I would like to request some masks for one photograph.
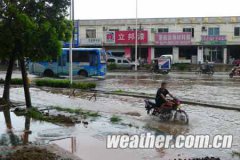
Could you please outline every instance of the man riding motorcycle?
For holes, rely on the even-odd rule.
[[[161,109],[161,107],[165,105],[170,107],[173,106],[173,102],[166,99],[167,94],[168,95],[172,98],[175,99],[173,95],[171,94],[170,93],[167,89],[167,82],[162,82],[161,84],[161,88],[158,89],[155,100],[156,102],[156,106],[160,107],[158,108]]]

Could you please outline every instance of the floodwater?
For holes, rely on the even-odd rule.
[[[166,159],[198,157],[202,157],[211,156],[220,157],[224,160],[236,160],[240,158],[230,156],[233,151],[240,151],[240,112],[217,109],[200,106],[183,105],[183,109],[189,114],[190,120],[189,125],[179,125],[172,123],[161,122],[157,119],[147,115],[144,109],[144,103],[143,99],[110,95],[97,94],[97,101],[88,101],[92,94],[87,94],[71,98],[67,95],[55,94],[35,88],[31,88],[31,93],[33,105],[37,107],[48,106],[57,106],[67,108],[80,108],[99,112],[102,116],[94,120],[90,119],[88,125],[79,124],[68,127],[51,124],[31,120],[30,127],[32,133],[29,137],[29,141],[54,140],[49,143],[54,143],[78,156],[84,160],[89,160],[102,159],[106,160],[119,159],[133,160]],[[239,105],[240,100],[238,94],[240,90],[239,85],[240,79],[229,79],[224,75],[219,75],[212,77],[205,76],[199,77],[195,75],[183,74],[172,74],[165,76],[154,76],[145,73],[135,74],[126,74],[122,76],[118,73],[109,75],[106,80],[98,81],[98,88],[110,90],[122,90],[138,92],[142,92],[154,94],[162,81],[167,79],[170,83],[170,90],[179,97],[194,99],[200,99],[209,102],[215,103],[216,101],[223,104],[228,103]],[[206,134],[212,136],[219,134],[230,134],[234,136],[232,149],[163,149],[159,150],[155,149],[138,149],[134,150],[128,149],[123,150],[119,149],[110,150],[106,148],[106,136],[113,134],[141,134],[139,133],[152,132],[158,134],[184,135],[193,134]],[[22,135],[26,121],[24,117],[17,117],[11,112],[12,123],[14,134]],[[24,102],[23,88],[11,88],[11,97],[13,101]],[[109,118],[113,115],[118,115],[123,119],[122,124],[112,124]],[[1,134],[9,133],[3,116],[0,116]],[[141,116],[130,116],[125,113],[132,112],[139,113]],[[123,124],[132,124],[132,128]],[[55,140],[62,137],[65,139],[59,140]],[[2,92],[2,88],[0,88],[0,95]]]
[[[157,87],[158,89],[162,81],[166,81],[169,82],[169,91],[176,96],[180,98],[216,104],[234,106],[240,106],[240,100],[239,96],[240,90],[240,77],[231,79],[228,77],[228,73],[219,73],[213,76],[203,75],[196,75],[193,73],[171,73],[168,75],[160,75],[145,73],[123,73],[110,73],[104,81],[98,81],[98,88],[101,89],[113,91],[118,90],[128,91],[141,93],[156,94]]]
[[[90,160],[98,158],[99,159],[114,159],[117,153],[119,159],[130,159],[145,159],[174,158],[178,158],[180,153],[182,158],[198,156],[197,157],[213,155],[229,159],[231,155],[232,150],[239,150],[240,146],[239,145],[240,140],[239,136],[240,130],[240,112],[220,110],[221,109],[214,109],[197,106],[191,106],[185,105],[184,108],[188,113],[190,117],[190,124],[186,126],[181,126],[170,123],[166,123],[160,122],[156,119],[150,117],[145,113],[143,100],[135,98],[129,98],[118,96],[111,96],[99,95],[96,102],[92,101],[88,101],[88,98],[70,98],[67,96],[49,93],[36,89],[31,89],[32,96],[32,100],[35,106],[51,105],[72,108],[80,108],[98,111],[103,115],[103,117],[95,121],[89,123],[87,127],[80,124],[73,127],[61,127],[49,124],[34,122],[31,129],[36,136],[32,136],[38,139],[39,133],[45,133],[45,139],[48,134],[51,138],[59,134],[60,131],[68,136],[76,137],[76,148],[72,149],[72,139],[67,139],[54,142],[63,148],[73,152],[81,158]],[[207,134],[211,136],[218,134],[230,134],[234,135],[234,142],[233,149],[229,150],[215,150],[211,149],[207,150],[198,150],[194,149],[190,150],[183,149],[177,150],[162,150],[160,151],[152,149],[146,150],[106,150],[106,135],[119,133],[136,134],[146,132],[145,128],[155,128],[165,134],[179,135],[180,134]],[[140,128],[119,125],[112,125],[109,121],[109,119],[112,114],[118,114],[124,121],[124,123],[130,123]],[[13,100],[22,101],[23,103],[23,90],[19,88],[11,89]],[[11,123],[17,128],[22,128],[17,126],[24,126],[24,120],[16,120]],[[141,115],[140,117],[126,116],[126,112],[137,112]],[[90,153],[94,150],[94,154]],[[2,124],[5,121],[1,120]],[[71,134],[69,135],[69,130]]]

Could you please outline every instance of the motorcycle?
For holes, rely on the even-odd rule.
[[[189,123],[189,119],[188,115],[185,111],[180,108],[181,104],[180,100],[176,99],[172,99],[174,100],[169,100],[171,101],[173,105],[171,105],[167,103],[162,105],[161,107],[157,106],[156,105],[155,103],[149,100],[145,100],[145,109],[147,110],[147,114],[157,117],[159,117],[161,121],[169,121],[171,120],[180,122],[184,124],[188,124]]]
[[[214,66],[210,65],[205,65],[201,66],[200,70],[195,73],[197,74],[204,74],[213,75],[214,73]]]
[[[233,78],[235,76],[240,76],[240,69],[234,68],[231,70],[231,73],[229,75],[230,78]]]

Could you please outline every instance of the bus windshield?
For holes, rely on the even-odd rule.
[[[105,52],[103,50],[100,55],[100,60],[101,64],[105,64],[107,60],[107,57]]]

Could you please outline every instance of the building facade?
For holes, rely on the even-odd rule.
[[[135,39],[137,36],[138,42],[138,57],[150,63],[153,58],[160,57],[161,55],[172,54],[174,63],[197,63],[206,61],[218,63],[229,64],[235,59],[240,59],[240,17],[199,17],[195,18],[163,18],[141,19],[138,20],[138,36],[135,35],[135,19],[120,19],[98,20],[78,20],[79,43],[79,47],[102,47],[112,52],[113,55],[118,56],[124,56],[134,61],[135,55]]]

